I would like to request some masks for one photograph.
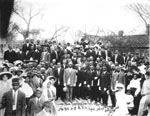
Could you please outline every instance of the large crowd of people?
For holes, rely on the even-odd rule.
[[[22,47],[14,49],[12,47],[9,43],[8,48],[4,53],[4,59],[0,67],[0,116],[40,116],[57,115],[57,111],[55,101],[60,100],[67,104],[67,103],[71,103],[75,100],[88,100],[93,103],[108,106],[108,97],[110,96],[111,99],[112,109],[116,109],[115,110],[114,116],[124,116],[129,115],[146,116],[150,116],[150,78],[149,55],[142,56],[138,53],[120,53],[119,50],[112,51],[108,46],[104,46],[100,43],[93,45],[86,43],[83,38],[80,43],[78,42],[71,46],[70,43],[63,45],[61,43],[57,44],[56,41],[51,42],[45,41],[43,45],[38,40],[36,44],[32,41],[26,40]]]

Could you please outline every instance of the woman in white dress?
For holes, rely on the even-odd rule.
[[[116,95],[115,93],[116,97],[116,109],[113,115],[114,116],[128,116],[129,112],[128,111],[127,101],[128,103],[127,97],[125,93],[125,88],[123,84],[119,83],[116,85]]]
[[[44,83],[43,84],[42,92],[41,99],[44,103],[46,101],[51,101],[52,106],[51,109],[50,109],[54,116],[58,115],[57,114],[55,102],[56,96],[56,88],[54,86],[55,81],[56,83],[56,78],[52,76],[48,76]]]
[[[12,75],[10,72],[3,72],[1,73],[0,74],[0,102],[1,104],[3,94],[8,91],[10,90],[11,86],[8,80],[9,79],[13,76]],[[0,109],[0,116],[4,116],[5,109]]]

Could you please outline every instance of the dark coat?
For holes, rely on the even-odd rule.
[[[100,86],[103,91],[105,87],[106,89],[107,91],[110,87],[110,73],[108,72],[105,73],[105,75],[103,71],[101,75]]]
[[[92,82],[95,76],[95,71],[93,69],[93,73],[90,69],[87,73],[87,78],[86,79],[87,85],[88,85],[92,86]]]
[[[27,50],[30,51],[31,50],[31,46],[32,46],[30,43],[28,47],[27,44],[24,44],[22,48],[22,50],[25,54]]]
[[[11,52],[8,50],[4,52],[4,60],[8,60],[11,64],[12,63],[15,61],[16,61],[17,57],[16,58],[16,53],[13,49]]]
[[[116,59],[116,60],[118,63],[118,64],[122,65],[123,63],[123,57],[120,55],[118,55]],[[115,54],[112,59],[112,60],[115,64]]]
[[[30,99],[28,104],[27,111],[27,116],[36,116],[36,114],[40,112],[41,110],[42,112],[42,108],[43,102],[41,99],[39,104],[38,102],[37,104],[36,100],[36,96],[35,98]]]
[[[2,107],[5,108],[6,108],[4,116],[12,116],[12,109],[13,105],[12,102],[13,104],[12,90],[11,90],[7,92],[3,95],[2,102]],[[25,116],[25,105],[26,101],[25,94],[20,91],[18,91],[17,104],[16,112],[16,116]]]
[[[100,80],[101,75],[101,71],[100,70],[98,75],[98,71],[95,71],[95,77],[94,76],[93,82],[93,86],[98,86],[98,84]],[[96,79],[95,79],[96,76],[98,78]]]

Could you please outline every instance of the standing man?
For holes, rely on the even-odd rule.
[[[19,90],[19,86],[20,86],[19,82],[19,78],[13,78],[12,81],[12,89],[4,94],[2,100],[2,104],[1,102],[0,108],[4,108],[6,109],[5,112],[4,116],[25,116],[25,105],[26,101],[25,94]]]
[[[77,86],[76,85],[76,81],[77,79],[76,74],[76,70],[72,68],[73,64],[74,63],[70,62],[68,64],[68,68],[64,70],[63,80],[64,82],[64,86],[67,87],[66,97],[67,101],[71,101],[72,103],[73,91],[73,87]]]
[[[64,101],[64,96],[63,87],[64,87],[63,83],[63,79],[64,69],[62,67],[60,62],[58,62],[57,65],[57,67],[54,71],[54,75],[57,79],[56,83],[55,84],[57,91],[57,96],[56,94],[57,98],[60,97],[62,101],[63,99]]]
[[[35,93],[35,97],[31,99],[30,100],[28,104],[27,111],[27,116],[36,116],[36,114],[38,114],[41,110],[42,112],[42,109],[43,101],[40,99],[42,92],[41,88],[37,88]]]
[[[46,47],[44,47],[44,50],[41,54],[41,62],[45,62],[46,64],[46,62],[50,63],[51,58],[51,54],[48,52],[48,48]]]
[[[110,85],[110,74],[107,70],[106,66],[103,66],[103,71],[102,71],[100,84],[101,92],[102,101],[104,105],[107,105],[108,101],[108,93]]]

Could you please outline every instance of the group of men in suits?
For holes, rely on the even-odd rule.
[[[127,83],[125,77],[125,71],[124,67],[128,67],[129,62],[137,62],[141,59],[137,56],[135,57],[129,53],[130,54],[125,54],[121,55],[117,50],[113,53],[113,52],[106,48],[91,47],[86,47],[86,45],[72,48],[68,46],[61,47],[60,45],[56,45],[52,44],[50,45],[46,43],[43,45],[38,44],[34,44],[27,39],[26,42],[21,49],[16,53],[9,44],[8,49],[4,54],[4,59],[11,63],[14,63],[14,61],[19,60],[23,61],[26,60],[36,60],[37,64],[28,70],[33,73],[33,68],[38,70],[38,66],[40,69],[39,74],[33,74],[32,76],[28,75],[26,76],[32,78],[32,83],[28,84],[33,87],[36,96],[28,102],[26,113],[27,115],[31,116],[36,112],[32,112],[34,108],[33,104],[35,104],[37,113],[42,109],[41,104],[38,104],[38,99],[41,95],[41,91],[36,89],[39,87],[42,87],[42,83],[45,81],[48,76],[55,76],[57,79],[55,86],[57,90],[57,100],[60,96],[61,100],[73,102],[71,101],[76,98],[79,99],[89,99],[92,101],[100,102],[107,106],[108,102],[108,95],[111,95],[112,105],[115,106],[114,85],[115,87],[116,82],[122,83],[125,87]],[[10,115],[8,113],[13,114],[17,114],[13,116],[24,116],[25,105],[26,99],[24,98],[24,94],[17,90],[17,84],[15,84],[15,80],[13,80],[13,89],[5,94],[4,95],[2,105],[0,106],[1,108],[6,107],[6,112],[6,116]],[[17,91],[18,100],[17,105],[9,104],[9,100],[13,101],[13,97],[14,91]],[[30,67],[24,67],[24,71],[25,70]],[[115,66],[115,71],[113,70],[113,66]],[[117,71],[117,76],[114,75]],[[23,66],[26,63],[24,62]]]

